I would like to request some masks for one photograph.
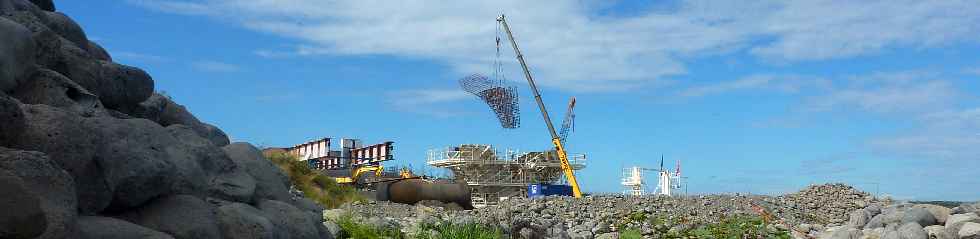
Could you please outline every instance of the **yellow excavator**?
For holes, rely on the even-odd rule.
[[[582,193],[575,176],[574,171],[568,159],[567,154],[564,148],[562,139],[555,129],[551,121],[548,113],[542,99],[521,52],[507,23],[503,14],[497,20],[506,32],[510,42],[515,52],[517,58],[523,70],[523,72],[534,94],[535,99],[552,138],[552,141],[561,164],[562,169],[568,182],[572,188],[574,197],[578,198],[582,198]]]
[[[375,166],[364,166],[355,168],[352,170],[351,177],[336,177],[335,179],[337,183],[350,184],[357,182],[360,178],[362,176],[366,173],[373,172],[376,177],[380,177],[383,170],[383,166],[379,165]]]

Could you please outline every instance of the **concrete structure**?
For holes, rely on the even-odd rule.
[[[562,184],[563,175],[560,162],[553,151],[539,152],[522,152],[518,150],[509,150],[499,151],[489,145],[473,144],[465,144],[441,149],[428,150],[427,163],[432,166],[450,170],[456,182],[465,182],[470,188],[473,205],[479,207],[494,205],[502,199],[512,197],[526,197],[528,186],[532,184]],[[586,158],[584,154],[569,154],[569,160],[574,170],[584,169]]]

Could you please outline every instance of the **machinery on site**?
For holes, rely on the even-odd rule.
[[[573,167],[569,162],[567,154],[564,148],[563,141],[559,134],[556,131],[552,123],[546,108],[543,102],[539,91],[536,86],[529,69],[506,20],[504,14],[496,19],[500,25],[506,32],[517,59],[521,66],[525,77],[533,93],[536,102],[549,131],[557,156],[560,161],[562,170],[568,183],[572,188],[573,197],[579,198],[583,196],[575,176]],[[569,112],[574,105],[573,102],[569,108]],[[498,38],[498,49],[499,47],[499,36]]]
[[[331,150],[331,138],[323,138],[286,148],[270,148],[265,150],[276,150],[297,156],[298,160],[306,162],[310,168],[322,174],[332,177],[337,183],[350,185],[373,194],[376,200],[390,201],[400,203],[413,204],[423,200],[430,200],[456,204],[465,209],[473,209],[467,185],[441,181],[428,180],[414,174],[407,168],[388,170],[381,163],[393,160],[393,142],[388,141],[372,145],[362,145],[359,139],[340,139],[341,145],[340,150]]]

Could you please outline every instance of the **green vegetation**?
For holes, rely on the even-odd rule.
[[[350,214],[346,214],[339,217],[336,222],[344,233],[337,238],[372,239],[381,238],[400,239],[405,238],[428,239],[497,239],[504,238],[502,230],[473,223],[463,224],[455,224],[447,222],[443,222],[431,224],[420,224],[418,228],[410,235],[406,235],[396,228],[383,228],[364,223],[357,220]]]
[[[366,224],[363,224],[355,220],[352,216],[348,214],[340,217],[336,222],[343,232],[338,238],[370,239],[381,238],[385,238],[400,239],[405,237],[399,230],[391,228],[380,228]]]
[[[624,239],[639,239],[643,238],[641,232],[635,229],[627,229],[620,232],[619,238]]]
[[[266,157],[275,164],[287,174],[291,183],[303,192],[306,197],[322,205],[327,208],[336,208],[345,203],[366,200],[351,186],[338,184],[334,179],[311,170],[306,163],[298,160],[295,156],[282,152],[267,153]]]
[[[493,228],[473,223],[465,224],[454,224],[446,222],[445,223],[433,224],[424,224],[420,226],[416,233],[415,238],[422,239],[497,239],[504,238],[503,233],[499,228]]]
[[[768,224],[761,217],[745,216],[740,216],[725,218],[721,218],[719,223],[706,224],[682,229],[670,229],[674,225],[687,224],[688,222],[683,218],[670,219],[663,217],[654,217],[641,213],[634,213],[627,216],[624,223],[620,224],[621,228],[631,222],[636,222],[641,223],[644,221],[649,222],[654,230],[654,238],[715,238],[719,239],[724,238],[774,238],[785,239],[792,238],[788,230],[779,229]],[[637,228],[626,228],[621,231],[620,238],[642,238],[642,234]]]

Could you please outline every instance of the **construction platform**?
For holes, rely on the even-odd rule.
[[[464,182],[469,186],[474,207],[483,207],[489,205],[496,205],[500,200],[512,197],[526,197],[529,184],[564,184],[564,176],[559,159],[554,151],[536,152],[523,152],[519,150],[507,150],[499,151],[490,145],[474,144],[464,144],[462,145],[430,150],[427,153],[427,164],[431,166],[449,170],[456,182]],[[579,170],[585,168],[586,155],[582,154],[569,154],[568,158],[573,170]]]

